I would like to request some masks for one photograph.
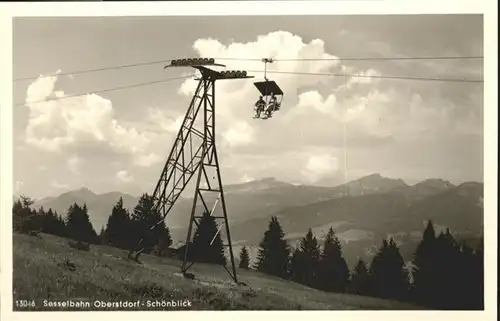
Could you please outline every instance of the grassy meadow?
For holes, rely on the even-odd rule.
[[[142,265],[127,259],[127,251],[107,246],[91,246],[90,251],[79,251],[69,246],[67,239],[40,233],[40,238],[21,234],[13,234],[13,276],[14,310],[89,310],[88,308],[48,307],[43,304],[43,300],[58,301],[76,301],[83,300],[89,302],[100,300],[108,302],[129,301],[140,301],[142,306],[125,309],[150,310],[154,309],[172,310],[176,308],[148,308],[143,302],[169,300],[190,300],[191,306],[180,309],[205,310],[397,310],[421,309],[405,303],[346,294],[327,293],[251,270],[237,269],[239,281],[243,281],[246,285],[235,285],[223,266],[195,263],[189,271],[195,275],[195,280],[185,279],[180,273],[181,262],[173,258],[165,258],[148,255],[141,256]],[[21,308],[19,302],[28,304]],[[90,310],[98,310],[92,306]]]

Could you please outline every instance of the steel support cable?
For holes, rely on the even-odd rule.
[[[448,78],[441,78],[423,77],[401,76],[386,76],[350,74],[319,73],[302,72],[278,71],[271,71],[267,70],[266,73],[271,74],[284,74],[293,75],[316,76],[343,77],[362,78],[388,79],[397,80],[405,80],[424,81],[451,82],[474,83],[483,83],[484,81],[480,79],[470,79]],[[248,70],[248,72],[263,73],[263,70]]]
[[[292,61],[399,61],[408,61],[412,60],[416,61],[421,60],[472,60],[483,59],[483,56],[428,56],[424,57],[352,57],[318,58],[305,58],[283,59],[273,59],[273,61],[279,61],[283,62]],[[17,78],[12,80],[15,82],[38,79],[39,78],[46,78],[55,76],[74,75],[95,72],[121,69],[133,67],[145,66],[169,62],[174,59],[163,59],[154,61],[134,63],[91,69],[86,69],[59,73],[51,75],[42,75]],[[262,58],[213,58],[217,60],[236,61],[262,61]]]

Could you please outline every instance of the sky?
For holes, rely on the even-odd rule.
[[[461,56],[483,56],[483,23],[481,15],[381,15],[376,16],[148,17],[62,18],[15,18],[13,28],[14,79],[31,78],[14,81],[14,192],[37,198],[54,195],[85,186],[97,193],[120,191],[137,195],[154,189],[196,84],[194,79],[179,79],[126,89],[100,92],[109,89],[173,78],[190,74],[190,69],[163,69],[165,63],[83,73],[74,71],[101,69],[114,66],[189,57],[213,57],[229,69],[246,69],[255,80],[220,81],[216,86],[217,144],[224,184],[231,184],[269,177],[296,184],[333,185],[374,173],[393,178],[401,178],[411,184],[429,178],[441,178],[456,183],[483,180],[483,84],[352,77],[358,75],[469,79],[483,79],[482,60],[440,60],[342,61],[337,59],[309,61],[316,58]],[[262,81],[264,64],[257,60],[265,57],[277,59],[267,67],[271,71],[347,75],[335,77],[268,73],[268,78],[276,81],[285,93],[281,110],[270,120],[253,119],[253,105],[259,95],[252,81]]]

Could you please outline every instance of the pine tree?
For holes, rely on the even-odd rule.
[[[100,244],[104,245],[108,245],[108,243],[106,233],[106,229],[102,226],[98,236],[99,236],[100,242]]]
[[[88,243],[99,244],[99,239],[90,221],[86,204],[82,207],[81,207],[75,203],[68,210],[66,225],[67,226],[68,236],[75,240],[84,242]]]
[[[164,222],[163,221],[162,229],[160,229],[159,234],[160,232],[159,239],[157,246],[157,255],[160,256],[170,256],[170,247],[172,243],[172,241],[169,229],[166,226]]]
[[[129,233],[131,242],[130,245],[131,251],[142,240],[140,244],[142,252],[149,253],[155,248],[157,248],[160,241],[164,236],[165,234],[169,232],[161,215],[158,210],[154,210],[154,202],[153,197],[147,194],[143,194],[132,212],[130,224],[131,228]]]
[[[285,236],[277,217],[272,217],[269,224],[268,230],[264,233],[264,237],[260,244],[259,251],[255,267],[258,271],[268,274],[277,276],[285,279],[288,275],[288,270],[290,250],[284,236]]]
[[[43,213],[41,217],[42,217],[42,231],[45,233],[49,234],[62,236],[63,235],[59,235],[59,224],[58,217],[53,213],[52,209],[47,210],[49,211]],[[40,209],[41,211],[44,209]]]
[[[198,262],[212,263],[224,265],[226,264],[226,259],[224,252],[223,243],[215,219],[215,217],[206,212],[205,212],[200,219],[198,227],[193,238],[193,245],[188,248],[188,255],[191,260]]]
[[[305,275],[306,271],[305,271],[303,263],[304,261],[302,257],[302,252],[300,249],[300,244],[299,246],[293,249],[292,254],[290,259],[289,278],[295,282],[302,283],[303,281],[303,276]]]
[[[360,295],[369,295],[369,274],[368,269],[365,263],[362,259],[359,259],[353,271],[349,285],[349,292]]]
[[[49,207],[49,210],[45,214],[43,218],[43,226],[42,231],[45,233],[54,235],[62,237],[66,237],[67,235],[65,221],[58,213],[53,211]]]
[[[22,232],[23,230],[23,222],[24,218],[28,216],[26,212],[20,199],[19,199],[13,203],[13,228],[14,232]]]
[[[424,231],[422,240],[417,247],[412,261],[413,265],[412,274],[413,279],[412,290],[412,297],[415,302],[424,305],[428,305],[438,300],[437,293],[435,289],[438,281],[438,277],[436,273],[436,266],[438,257],[436,251],[436,237],[434,227],[432,221],[429,221]]]
[[[460,263],[460,255],[461,257],[460,247],[448,229],[444,232],[441,232],[436,240],[436,255],[434,268],[436,272],[435,286],[433,289],[437,300],[433,302],[429,302],[433,308],[442,309],[460,309],[459,303],[462,295],[460,291],[460,287],[462,283],[462,279],[469,276],[463,275],[462,271],[463,267]]]
[[[44,208],[43,206],[36,210],[32,210],[32,214],[29,220],[28,220],[30,224],[30,230],[39,232],[43,232],[44,224],[44,220],[46,213]]]
[[[123,198],[120,198],[114,207],[113,206],[112,212],[108,219],[107,225],[105,231],[106,239],[107,243],[119,248],[129,248],[131,244],[130,243],[129,233],[131,228],[130,217],[127,210],[123,206]]]
[[[37,229],[34,218],[37,214],[35,210],[31,209],[35,201],[30,198],[23,195],[13,204],[13,227],[14,231],[21,233],[27,233],[33,230]]]
[[[460,286],[459,291],[459,295],[456,296],[458,300],[453,304],[459,309],[465,309],[469,310],[478,309],[480,299],[483,294],[478,291],[481,283],[479,279],[480,275],[476,269],[474,259],[475,250],[464,242],[460,246],[459,261],[458,266],[454,267],[458,270],[457,273],[460,277],[459,284]]]
[[[311,229],[309,229],[305,236],[301,239],[300,246],[300,251],[297,255],[295,259],[300,268],[295,274],[298,282],[311,287],[319,287],[319,272],[320,250],[319,245],[317,239],[313,235]]]
[[[321,286],[320,288],[326,291],[345,292],[348,284],[350,275],[347,263],[342,254],[342,246],[339,240],[336,236],[332,228],[330,227],[325,239],[323,250],[321,256],[319,272],[321,282]]]
[[[408,272],[406,271],[404,261],[394,240],[391,237],[389,241],[384,240],[378,252],[373,259],[370,269],[370,287],[369,291],[371,295],[383,298],[389,298],[399,300],[406,300],[409,287],[408,276]]]
[[[249,253],[245,245],[243,247],[240,252],[239,256],[240,256],[239,268],[245,269],[249,269],[249,262],[250,258],[249,257]]]
[[[57,233],[56,235],[63,237],[67,237],[68,235],[68,231],[66,223],[64,218],[56,212],[54,214],[57,218],[57,225],[56,223],[57,229]]]
[[[414,284],[417,291],[420,284],[421,296],[417,302],[428,308],[450,310],[459,310],[484,309],[483,278],[483,271],[481,247],[475,250],[463,242],[461,244],[454,238],[449,229],[444,232],[442,232],[435,239],[433,246],[433,256],[426,282],[429,286],[422,292],[422,282]],[[481,260],[476,259],[481,256]]]

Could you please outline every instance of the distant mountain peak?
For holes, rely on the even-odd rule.
[[[457,187],[466,188],[472,188],[483,187],[483,183],[479,182],[469,181],[465,182],[464,182],[457,186]]]
[[[258,179],[254,179],[246,182],[242,182],[228,185],[229,186],[242,186],[246,185],[265,184],[286,184],[286,183],[279,181],[274,177],[263,177],[265,178]]]
[[[455,189],[458,194],[463,195],[474,195],[478,196],[478,197],[483,195],[483,190],[484,186],[483,183],[475,182],[465,182],[460,184],[455,188]]]
[[[366,194],[387,192],[409,186],[401,179],[395,179],[382,176],[380,173],[372,173],[374,174],[367,175],[352,181],[351,181],[339,186],[346,191],[349,196],[365,195]]]
[[[72,192],[81,195],[92,195],[92,196],[96,195],[95,193],[88,188],[86,187],[82,187],[77,190],[76,190]]]
[[[81,187],[81,188],[73,190],[68,191],[58,196],[62,196],[71,197],[76,197],[83,198],[92,197],[96,196],[96,194],[86,187]]]
[[[82,192],[86,192],[94,194],[96,193],[94,193],[88,188],[84,186],[82,187],[76,191]]]
[[[383,178],[381,174],[379,173],[373,173],[368,175],[367,175],[361,178]]]
[[[398,185],[408,185],[400,178],[391,178],[383,176],[379,173],[372,173],[374,174],[367,175],[355,180],[354,180],[349,183],[363,182],[367,182],[380,183],[384,182],[389,184],[394,183]]]
[[[444,187],[449,188],[454,186],[451,182],[438,178],[430,178],[416,184],[414,185],[418,186],[421,185],[425,185],[435,187]]]
[[[280,181],[273,177],[266,177],[264,178],[258,179],[242,183],[228,185],[225,187],[225,191],[230,192],[248,192],[252,191],[265,190],[271,188],[292,185],[287,183]]]

